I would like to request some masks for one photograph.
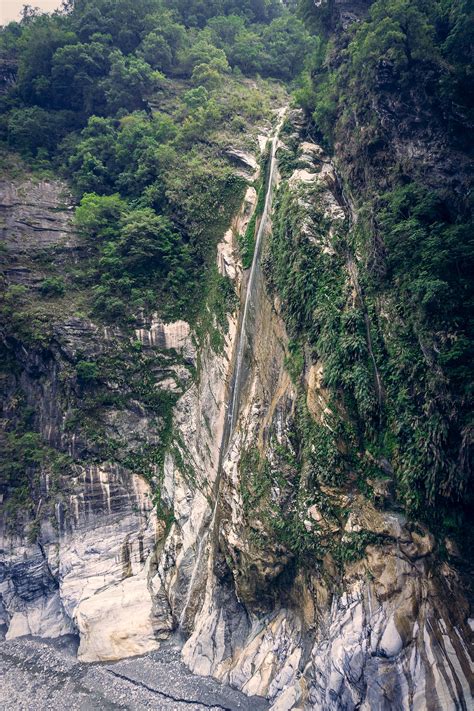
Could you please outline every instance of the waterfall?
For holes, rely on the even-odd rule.
[[[279,133],[284,120],[286,108],[279,110],[279,121],[272,140],[268,178],[264,207],[257,234],[252,262],[246,292],[243,312],[237,346],[233,384],[231,391],[230,405],[227,415],[227,436],[223,438],[223,449],[228,442],[234,429],[238,413],[244,356],[247,344],[247,325],[249,310],[255,291],[257,265],[259,261],[264,232],[269,218],[275,173],[277,164],[276,159],[276,152],[278,144]]]
[[[276,169],[276,154],[280,129],[283,123],[286,107],[278,111],[279,120],[272,139],[268,177],[264,207],[256,237],[254,253],[245,295],[244,307],[238,337],[234,370],[229,399],[230,404],[225,421],[223,430],[217,474],[214,486],[214,502],[210,524],[201,534],[197,550],[196,557],[184,605],[179,618],[179,626],[183,627],[187,611],[193,595],[196,577],[201,568],[202,558],[206,548],[205,544],[210,532],[214,531],[218,508],[218,495],[223,461],[229,441],[235,426],[239,405],[244,357],[247,345],[247,325],[249,310],[255,290],[257,265],[259,261],[264,232],[267,225],[270,211],[273,187]]]

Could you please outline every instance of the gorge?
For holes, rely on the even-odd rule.
[[[0,59],[9,67],[3,93],[1,209],[2,221],[2,464],[0,484],[0,658],[5,708],[27,708],[35,674],[41,708],[182,708],[212,708],[435,711],[472,709],[472,495],[470,487],[469,308],[472,303],[469,192],[471,166],[466,138],[470,118],[466,83],[467,5],[416,1],[298,3],[277,3],[90,2],[83,0],[52,16],[33,15],[2,30]],[[56,692],[65,683],[71,704]]]

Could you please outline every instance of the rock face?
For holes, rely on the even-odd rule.
[[[153,315],[129,335],[119,329],[99,326],[67,310],[62,319],[54,319],[51,346],[47,350],[35,341],[29,351],[16,342],[8,343],[20,365],[20,376],[4,380],[5,425],[9,425],[10,406],[18,389],[37,412],[35,424],[47,445],[67,457],[59,472],[45,470],[37,484],[37,510],[16,520],[6,507],[0,519],[0,624],[8,640],[30,634],[49,638],[75,632],[80,636],[79,658],[83,661],[113,660],[155,650],[162,636],[191,620],[200,602],[200,585],[204,559],[199,556],[202,538],[210,522],[225,413],[225,405],[237,316],[229,317],[223,351],[216,355],[206,343],[197,353],[196,338],[186,322],[165,323]],[[46,182],[38,184],[4,184],[2,195],[5,224],[3,235],[8,255],[7,284],[40,284],[43,277],[34,254],[46,247],[67,262],[80,257],[80,245],[71,226],[70,200],[63,184]],[[87,420],[67,426],[77,403],[84,407],[96,386],[82,383],[75,372],[77,363],[111,359],[119,353],[125,366],[124,373],[114,371],[106,385],[107,393],[130,391],[126,406],[107,406],[92,426]],[[134,360],[149,365],[147,384],[174,402],[174,445],[165,458],[160,511],[171,511],[172,525],[159,519],[154,501],[159,474],[153,458],[161,447],[164,412],[149,411],[148,394],[141,386],[145,371],[137,364],[138,388],[133,390]],[[255,189],[249,188],[241,211],[218,249],[218,269],[240,282],[241,270],[235,258],[234,235],[245,230],[256,204]],[[199,359],[200,379],[190,376]],[[27,264],[18,280],[19,262]],[[152,451],[151,464],[144,455]]]
[[[20,367],[18,375],[3,377],[4,425],[14,422],[18,392],[23,396],[25,406],[35,410],[35,425],[42,437],[41,452],[56,459],[45,467],[36,485],[36,509],[15,523],[8,502],[0,517],[0,613],[2,627],[8,639],[30,634],[49,638],[77,632],[80,636],[79,658],[90,661],[114,659],[155,649],[158,645],[148,580],[156,545],[164,531],[164,524],[158,520],[152,498],[152,489],[139,470],[105,459],[97,442],[83,428],[67,426],[77,403],[93,396],[90,389],[79,382],[73,371],[78,360],[102,358],[127,342],[127,335],[102,328],[66,311],[63,318],[43,327],[52,329],[52,348],[44,349],[40,337],[27,349],[20,343],[8,341]],[[80,257],[80,245],[71,226],[71,201],[63,184],[56,182],[26,182],[2,185],[1,204],[4,217],[3,242],[7,257],[5,275],[8,284],[35,285],[42,280],[41,257],[46,253],[64,265]],[[156,441],[155,420],[138,401],[131,401],[124,412],[109,408],[103,417],[103,435],[107,442],[118,436],[127,438],[131,450],[139,440]],[[149,347],[176,352],[185,341],[183,326],[169,324],[162,338],[150,339]],[[160,376],[167,379],[171,371],[162,367]]]
[[[330,555],[324,558],[317,569],[297,570],[291,549],[277,540],[271,526],[272,506],[265,513],[255,495],[252,509],[247,504],[249,473],[242,464],[249,451],[257,451],[267,462],[276,463],[282,448],[290,446],[297,394],[286,367],[288,360],[288,340],[277,303],[267,295],[262,282],[255,311],[254,335],[239,420],[224,461],[217,512],[213,524],[215,542],[210,545],[204,601],[183,651],[184,658],[194,672],[213,675],[250,693],[265,695],[273,702],[272,709],[412,709],[469,708],[471,696],[472,663],[469,651],[468,605],[462,594],[462,583],[453,568],[437,561],[432,534],[408,523],[397,511],[378,509],[361,495],[326,488],[327,501],[334,500],[348,514],[336,521],[313,505],[307,509],[303,524],[315,537],[340,537],[341,545],[360,530],[385,541],[378,545],[369,545],[361,559],[338,572]],[[300,207],[306,200],[298,187],[309,183],[319,185],[318,200],[328,222],[325,236],[306,218],[301,223],[306,238],[322,249],[330,250],[332,236],[344,213],[331,164],[319,146],[305,144],[300,149],[308,165],[295,169],[288,182]],[[314,417],[324,419],[329,397],[321,385],[321,367],[311,364],[306,377],[307,406]],[[285,509],[285,481],[274,481],[268,494],[274,509]],[[254,459],[249,467],[258,467]]]
[[[89,468],[82,471],[77,478],[73,494],[57,505],[55,528],[46,522],[41,524],[40,543],[29,545],[2,532],[2,594],[5,618],[8,623],[7,639],[29,634],[52,637],[77,631],[82,639],[78,656],[87,661],[112,659],[144,652],[156,647],[151,611],[152,603],[147,587],[147,570],[159,531],[147,484],[136,474],[130,477],[116,469]]]
[[[29,259],[37,253],[49,248],[54,248],[56,254],[66,252],[70,255],[70,250],[78,244],[71,223],[72,202],[65,185],[60,182],[25,180],[17,183],[2,181],[0,185],[0,202],[2,214],[2,242],[7,252],[18,258],[25,257]]]
[[[46,442],[69,458],[59,471],[46,467],[37,488],[36,510],[14,527],[8,509],[1,513],[0,616],[7,639],[29,634],[54,637],[73,632],[80,636],[79,658],[84,661],[113,660],[150,651],[176,628],[187,636],[182,658],[195,673],[213,676],[252,695],[268,696],[275,711],[297,709],[348,710],[409,710],[468,709],[471,705],[468,607],[457,572],[449,562],[440,562],[431,532],[408,521],[392,506],[383,479],[374,486],[375,502],[352,490],[326,485],[321,500],[310,502],[296,496],[294,428],[300,390],[291,374],[291,349],[278,299],[266,289],[264,258],[253,305],[252,334],[247,351],[237,422],[225,450],[221,452],[238,334],[238,312],[228,315],[228,327],[219,353],[199,341],[185,322],[165,324],[156,317],[141,324],[133,334],[97,325],[72,312],[54,325],[53,349],[9,343],[21,366],[19,376],[4,383],[6,409],[19,388],[37,408],[37,426]],[[3,201],[11,283],[42,278],[30,259],[40,240],[70,258],[78,249],[59,183],[5,187]],[[307,141],[300,144],[297,168],[280,183],[290,191],[291,204],[301,213],[300,234],[314,248],[331,253],[333,238],[347,211],[338,191],[335,169],[321,147]],[[90,388],[75,373],[78,361],[109,358],[118,352],[128,366],[125,373],[108,379],[107,394],[128,394],[124,405],[108,400],[96,435],[72,420],[74,402],[91,396]],[[361,531],[368,535],[361,554],[340,564],[327,552],[311,566],[301,565],[286,531],[296,506],[301,531],[319,546],[336,539],[342,547]],[[236,255],[234,233],[244,233],[256,204],[256,193],[250,187],[240,214],[218,248],[218,268],[239,286],[245,281]],[[173,442],[164,452],[163,476],[145,457],[148,448],[159,452],[165,431],[163,410],[154,411],[142,391],[134,387],[136,359],[147,388],[172,397]],[[322,364],[309,362],[303,377],[303,399],[313,419],[325,423],[330,399],[322,383]],[[322,233],[310,218],[308,189],[312,189],[327,226]],[[160,504],[153,500],[159,484]]]

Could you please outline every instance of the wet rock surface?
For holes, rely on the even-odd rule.
[[[259,698],[249,698],[237,691],[214,680],[194,676],[181,661],[178,643],[169,642],[159,650],[148,655],[112,664],[99,664],[89,665],[78,661],[75,655],[77,643],[73,636],[67,636],[53,643],[30,638],[0,643],[0,706],[11,711],[23,711],[28,709],[61,711],[67,709],[74,711],[125,709],[156,709],[167,711],[211,709],[215,711],[263,711],[268,708],[267,702]]]

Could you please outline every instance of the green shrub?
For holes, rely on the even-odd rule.
[[[76,365],[76,371],[78,379],[84,384],[94,383],[97,379],[99,374],[98,366],[96,362],[88,361],[79,361]]]
[[[65,292],[65,283],[63,277],[49,277],[41,282],[40,286],[40,290],[43,296],[50,297],[59,296],[63,296]]]

